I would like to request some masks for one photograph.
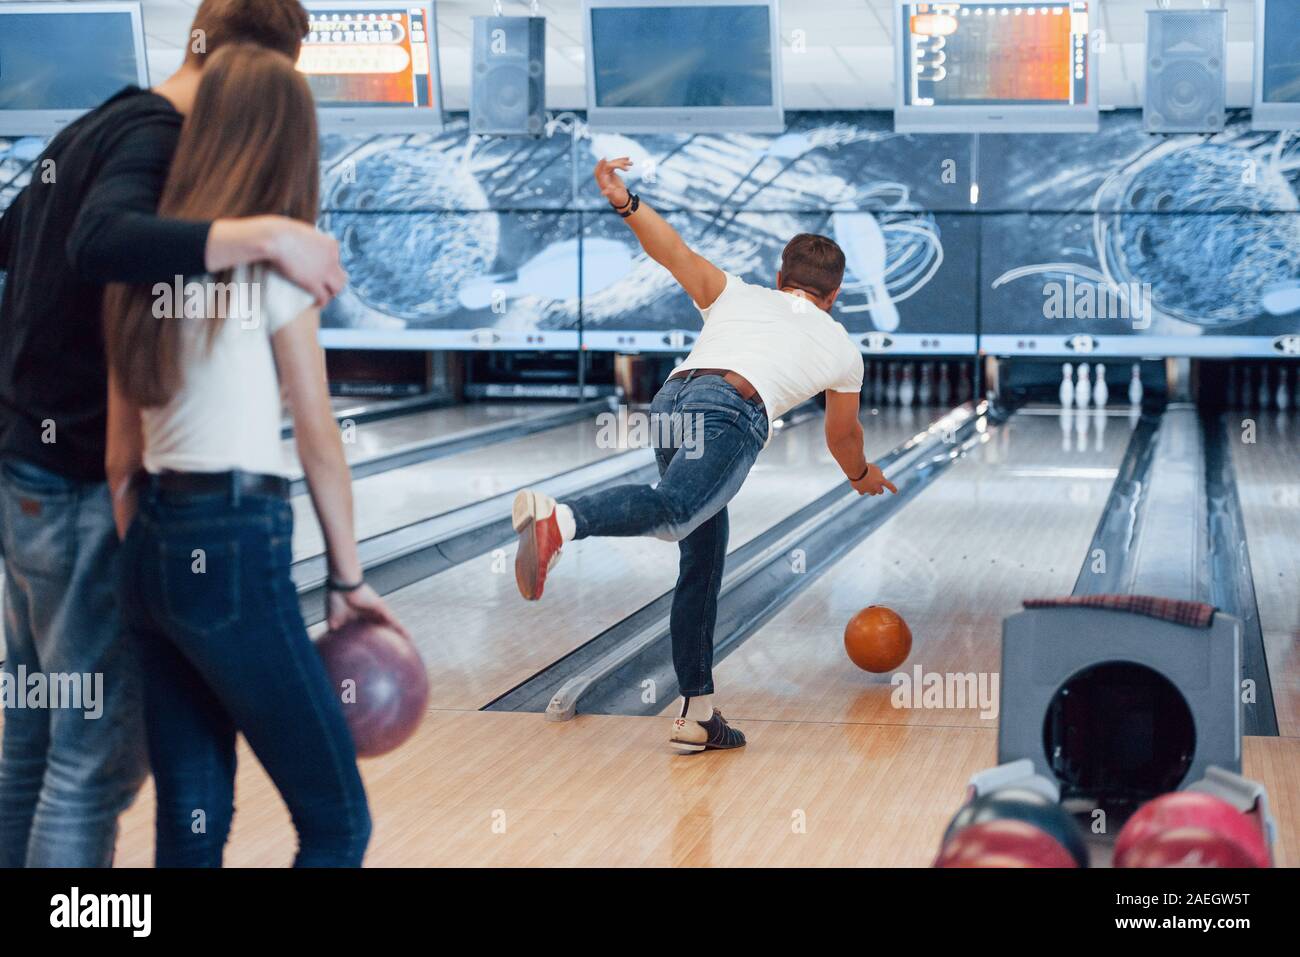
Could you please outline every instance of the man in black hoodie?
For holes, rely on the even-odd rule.
[[[275,216],[193,223],[160,219],[156,209],[186,113],[193,102],[206,56],[228,43],[256,43],[296,58],[309,21],[298,0],[204,0],[196,14],[185,61],[179,71],[152,91],[128,87],[54,136],[32,170],[31,182],[0,217],[0,269],[7,273],[0,309],[0,536],[5,568],[6,659],[0,677],[0,701],[5,707],[0,769],[0,866],[107,866],[112,860],[119,814],[131,803],[145,773],[139,682],[132,651],[119,632],[113,586],[117,538],[105,475],[106,373],[100,312],[105,283],[152,283],[266,261],[325,303],[345,284],[336,242],[301,223]]]

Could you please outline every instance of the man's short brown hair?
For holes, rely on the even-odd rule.
[[[783,287],[797,288],[822,298],[828,297],[841,286],[845,269],[845,255],[835,241],[822,235],[804,233],[795,236],[787,244],[782,254],[781,279]]]
[[[297,61],[303,40],[309,31],[309,18],[299,0],[203,0],[197,11],[191,29],[186,60],[200,63],[209,55],[227,44],[246,43],[277,51]]]

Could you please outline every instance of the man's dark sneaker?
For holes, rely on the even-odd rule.
[[[719,710],[715,708],[710,719],[703,722],[681,717],[675,719],[670,744],[679,749],[689,751],[722,750],[742,747],[747,743],[743,733],[729,726]]]

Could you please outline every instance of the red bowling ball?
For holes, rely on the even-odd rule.
[[[969,825],[958,832],[947,841],[933,864],[934,868],[1078,868],[1075,860],[1065,848],[1048,834],[1025,822],[1014,820],[994,820]]]
[[[1154,835],[1179,829],[1192,828],[1214,835],[1238,848],[1248,864],[1238,866],[1271,867],[1269,848],[1261,830],[1254,820],[1223,799],[1207,793],[1192,791],[1180,791],[1163,795],[1143,804],[1122,828],[1115,845],[1114,862],[1117,867],[1144,866],[1129,862],[1130,853]]]

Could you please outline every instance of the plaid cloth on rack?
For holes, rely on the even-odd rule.
[[[1095,607],[1144,615],[1192,627],[1207,628],[1211,625],[1216,609],[1206,603],[1137,595],[1092,595],[1088,596],[1069,596],[1057,598],[1028,599],[1023,602],[1024,608],[1029,609],[1053,607]]]

